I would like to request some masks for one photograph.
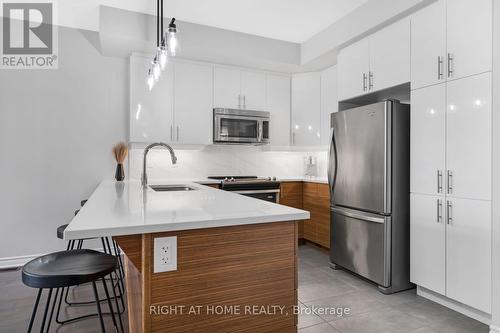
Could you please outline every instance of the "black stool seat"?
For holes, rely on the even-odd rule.
[[[87,249],[56,252],[33,259],[24,266],[22,270],[22,280],[25,285],[35,288],[55,288],[66,287],[94,281],[107,275],[114,271],[117,264],[117,260],[115,256]]]
[[[63,239],[64,232],[67,227],[70,224],[66,224],[59,226],[57,229],[57,236],[59,239]]]

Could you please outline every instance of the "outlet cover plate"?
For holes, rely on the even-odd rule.
[[[177,236],[171,236],[169,237],[160,237],[154,238],[154,273],[158,273],[172,271],[177,271]]]

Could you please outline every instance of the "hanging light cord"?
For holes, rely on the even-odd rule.
[[[160,4],[160,0],[157,0],[157,14],[156,16],[157,20],[156,24],[157,23],[156,37],[157,43],[157,47],[159,47],[159,28],[160,30],[159,21],[159,12]]]

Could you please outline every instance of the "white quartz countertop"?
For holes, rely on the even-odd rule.
[[[87,202],[73,219],[64,232],[64,239],[76,239],[107,236],[112,236],[195,229],[287,221],[309,219],[309,212],[225,191],[219,190],[192,182],[169,181],[151,182],[155,185],[169,185],[178,184],[187,185],[196,189],[190,191],[156,192],[150,188],[143,190],[139,182],[134,180],[122,182],[103,181],[89,198]]]

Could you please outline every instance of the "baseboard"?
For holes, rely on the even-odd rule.
[[[442,305],[462,314],[469,317],[481,322],[491,327],[491,315],[458,302],[439,294],[420,286],[417,286],[417,295],[421,296],[441,305]],[[500,331],[496,332],[500,333]]]
[[[42,253],[40,254],[27,255],[23,256],[9,257],[0,258],[0,270],[4,270],[17,268],[22,266],[24,265],[31,260],[43,255],[46,253]],[[99,248],[94,248],[94,250],[101,252],[103,252],[103,248],[101,247]]]
[[[500,333],[500,328],[499,326],[491,325],[490,326],[490,333]]]
[[[23,256],[11,257],[0,258],[0,270],[11,269],[16,268],[22,266],[28,262],[29,261],[39,256],[43,255],[44,254],[37,254],[33,255],[27,255]]]

